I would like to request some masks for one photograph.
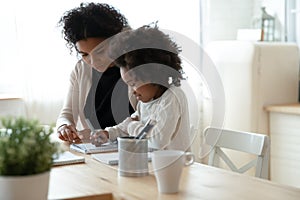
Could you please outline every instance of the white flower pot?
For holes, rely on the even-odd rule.
[[[18,200],[22,199],[27,200],[47,200],[48,198],[48,192],[49,182],[50,172],[47,172],[43,173],[34,175],[18,176],[0,176],[0,199],[7,200]]]

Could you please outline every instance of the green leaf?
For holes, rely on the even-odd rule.
[[[14,117],[7,117],[1,118],[0,133],[0,175],[27,175],[36,174],[48,171],[51,169],[53,162],[53,155],[57,154],[59,150],[59,146],[58,143],[53,142],[50,140],[50,136],[53,132],[54,124],[49,127],[41,125],[38,120],[32,119],[26,119],[22,117],[12,118]]]

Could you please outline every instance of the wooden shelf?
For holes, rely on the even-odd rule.
[[[9,100],[22,99],[21,95],[11,94],[7,94],[3,93],[5,94],[0,94],[0,100]]]
[[[291,104],[287,104],[273,105],[265,107],[265,110],[269,112],[275,112],[289,114],[299,114],[300,116],[300,104],[298,103],[295,103]]]

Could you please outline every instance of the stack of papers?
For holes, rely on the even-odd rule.
[[[59,157],[53,160],[53,166],[63,165],[79,163],[83,163],[85,162],[85,158],[83,156],[79,156],[72,153],[68,151],[66,151],[64,152],[59,154]]]

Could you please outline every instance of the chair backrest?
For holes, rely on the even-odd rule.
[[[255,176],[258,177],[268,179],[269,157],[269,151],[270,153],[269,145],[270,141],[268,136],[263,134],[253,133],[240,131],[221,129],[219,128],[209,127],[204,130],[205,143],[212,147],[209,156],[208,165],[214,166],[218,167],[218,159],[222,158],[231,170],[239,173],[243,173],[249,170],[250,168],[255,167]],[[223,148],[247,153],[251,154],[256,155],[256,158],[238,169],[236,166],[224,152]]]

